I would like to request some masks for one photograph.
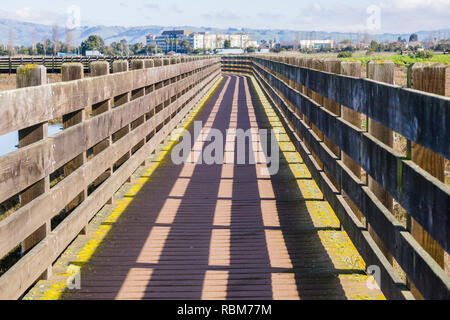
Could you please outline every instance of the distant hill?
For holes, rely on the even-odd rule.
[[[145,42],[145,36],[150,33],[155,34],[160,34],[163,30],[180,29],[188,29],[197,32],[207,31],[213,33],[233,33],[242,32],[249,33],[252,39],[257,41],[275,39],[278,41],[292,41],[296,39],[304,39],[308,37],[312,31],[300,31],[276,29],[269,30],[259,29],[249,29],[245,28],[241,29],[232,28],[224,29],[204,27],[176,26],[143,26],[133,27],[111,26],[83,26],[76,29],[73,33],[74,43],[78,44],[92,34],[96,34],[102,37],[107,44],[125,39],[130,43]],[[9,41],[9,34],[10,28],[13,32],[14,40],[14,45],[31,45],[33,30],[36,35],[36,41],[43,41],[48,38],[52,39],[52,26],[48,25],[30,23],[7,19],[0,19],[0,44],[7,44]],[[314,39],[335,39],[342,40],[347,39],[351,36],[355,42],[357,38],[357,33],[319,32],[313,32]],[[391,41],[395,40],[399,37],[409,39],[410,34],[387,34],[371,35],[371,39],[379,41]],[[421,31],[416,32],[419,37],[419,41],[427,39],[430,35],[430,31]],[[436,38],[438,34],[450,36],[450,29],[432,31]],[[65,41],[65,31],[62,25],[59,29],[59,37],[61,41]],[[363,34],[360,39],[363,40]]]

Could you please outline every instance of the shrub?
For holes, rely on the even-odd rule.
[[[348,51],[343,51],[345,52],[341,52],[338,54],[338,58],[349,58],[353,56],[352,52]]]
[[[434,55],[434,53],[430,51],[425,50],[423,51],[419,51],[415,54],[415,58],[424,59],[431,59]]]

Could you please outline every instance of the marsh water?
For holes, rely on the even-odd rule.
[[[4,135],[0,135],[0,156],[2,156],[18,149],[18,132],[12,132]],[[48,126],[48,135],[50,136],[54,135],[58,133],[62,130],[62,124],[54,124]]]

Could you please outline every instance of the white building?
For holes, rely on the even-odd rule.
[[[237,48],[246,49],[248,46],[249,38],[248,34],[238,33],[240,34],[235,34],[227,35],[228,39],[230,42],[232,48]]]
[[[247,46],[250,47],[258,48],[259,46],[258,42],[254,40],[250,40],[247,42]]]
[[[167,53],[167,51],[186,52],[186,49],[183,44],[187,41],[193,50],[198,49],[214,50],[215,49],[224,48],[226,39],[230,42],[230,47],[233,48],[245,49],[249,46],[249,39],[248,34],[212,34],[208,32],[200,32],[194,33],[187,30],[175,30],[171,31],[165,31],[160,35],[158,36],[150,34],[146,36],[146,45],[157,46]]]
[[[300,48],[312,49],[329,48],[333,48],[333,41],[331,40],[300,40],[299,42]]]

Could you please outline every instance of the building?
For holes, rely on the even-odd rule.
[[[300,40],[299,43],[300,48],[303,49],[312,49],[316,50],[325,49],[332,49],[334,45],[332,40]]]
[[[208,32],[192,32],[188,30],[173,30],[161,32],[163,33],[158,36],[150,34],[146,36],[146,44],[152,46],[157,46],[167,53],[171,51],[182,53],[187,53],[186,43],[193,50],[197,49],[210,51],[224,47],[227,40],[230,42],[230,48],[244,49],[244,50],[252,44],[249,40],[248,34],[238,33],[240,34],[212,34]]]
[[[230,35],[232,46],[233,47],[233,41],[235,41],[234,43],[236,44],[235,46],[240,48],[245,49],[248,47],[249,47],[249,35],[247,34],[242,33],[238,34]]]
[[[192,47],[190,35],[193,33],[188,30],[172,30],[170,31],[166,31],[162,32],[162,34],[158,36],[150,34],[146,36],[146,41],[147,45],[155,46],[161,48],[165,53],[172,51],[176,52],[185,53],[187,48],[186,47],[186,42]]]
[[[247,43],[247,47],[251,47],[258,48],[260,47],[257,41],[251,40],[250,39]]]
[[[275,47],[281,47],[290,48],[294,50],[301,49],[312,49],[316,50],[325,49],[330,49],[334,48],[334,44],[332,40],[301,40],[297,41],[283,41],[278,44],[275,45]]]

